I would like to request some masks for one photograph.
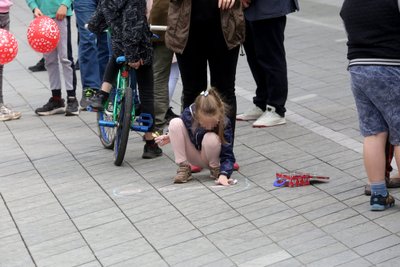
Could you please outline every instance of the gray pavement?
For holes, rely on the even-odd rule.
[[[23,0],[16,0],[11,12],[12,30],[19,42],[19,55],[5,70],[5,100],[24,113],[19,121],[0,122],[0,266],[78,266],[83,267],[106,266],[386,266],[400,266],[400,221],[399,204],[385,212],[369,212],[369,198],[363,195],[363,186],[366,180],[362,157],[362,139],[359,134],[356,110],[349,86],[349,79],[346,67],[345,35],[338,13],[341,0],[301,0],[301,12],[289,16],[286,38],[290,87],[286,125],[264,129],[253,129],[249,122],[237,122],[235,152],[241,169],[233,175],[240,182],[235,186],[224,188],[214,186],[206,171],[194,175],[196,180],[183,185],[174,185],[171,181],[176,169],[170,147],[164,148],[165,156],[152,160],[140,159],[143,146],[140,134],[131,132],[128,149],[123,166],[115,167],[112,162],[112,151],[103,149],[97,136],[95,114],[84,112],[78,117],[53,116],[49,117],[37,117],[32,110],[46,102],[49,96],[47,73],[31,73],[26,69],[40,58],[27,44],[26,31],[32,16]],[[297,170],[331,176],[331,182],[296,188],[276,188],[272,185],[276,171]],[[239,112],[251,106],[255,86],[244,56],[240,57],[237,73],[237,91]],[[174,97],[175,111],[179,110],[180,84]],[[394,189],[390,191],[399,202],[400,190]]]

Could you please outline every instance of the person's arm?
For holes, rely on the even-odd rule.
[[[43,15],[40,9],[39,8],[37,3],[36,0],[26,0],[26,2],[28,6],[32,11],[34,13],[34,17],[42,16]]]
[[[103,33],[108,27],[108,26],[105,19],[104,13],[102,11],[102,7],[99,3],[95,11],[90,19],[89,19],[87,27],[89,31],[94,33],[99,34]]]

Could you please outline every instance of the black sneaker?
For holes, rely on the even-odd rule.
[[[394,206],[395,200],[387,191],[387,195],[385,197],[381,195],[372,195],[370,199],[370,210],[373,211],[382,211],[393,206]]]
[[[89,102],[90,98],[94,96],[97,90],[95,90],[91,88],[84,88],[83,91],[82,97],[80,103],[81,108],[82,110],[86,110],[87,107]]]
[[[165,116],[165,120],[169,123],[169,121],[173,119],[173,118],[177,118],[180,117],[180,116],[176,114],[172,111],[172,107],[169,107],[167,111]]]
[[[42,107],[36,109],[35,112],[37,114],[41,116],[45,116],[57,114],[61,114],[65,113],[65,103],[64,99],[56,100],[55,101],[53,97],[51,97],[47,103]]]
[[[161,156],[162,156],[162,149],[158,147],[158,145],[154,143],[155,144],[148,145],[150,144],[145,144],[144,147],[144,151],[142,157],[144,159],[150,159],[155,158]]]
[[[77,100],[76,97],[68,97],[67,102],[66,112],[66,116],[70,116],[79,115],[79,105]]]
[[[45,65],[45,61],[44,58],[42,58],[36,63],[38,64],[28,67],[29,70],[33,72],[37,72],[46,71]]]
[[[92,109],[99,111],[103,111],[104,109],[104,105],[107,100],[106,96],[103,94],[102,94],[100,90],[88,100],[87,105],[87,106],[91,106]]]

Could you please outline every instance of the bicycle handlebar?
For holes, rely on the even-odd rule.
[[[167,30],[167,26],[161,25],[151,25],[150,23],[149,27],[150,25],[150,30],[153,31],[165,31]]]

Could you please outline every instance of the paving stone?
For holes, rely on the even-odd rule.
[[[125,219],[120,219],[122,220],[115,221],[88,229],[81,231],[81,232],[85,239],[88,243],[91,248],[96,252],[105,248],[113,246],[117,244],[129,241],[134,240],[141,237],[141,235],[133,226],[130,222]]]
[[[54,263],[57,263],[58,266],[74,266],[86,263],[95,260],[94,256],[92,252],[89,248],[85,247],[81,247],[76,249],[65,252],[60,254],[54,255],[45,259],[38,260],[37,263],[38,266],[54,266]]]

